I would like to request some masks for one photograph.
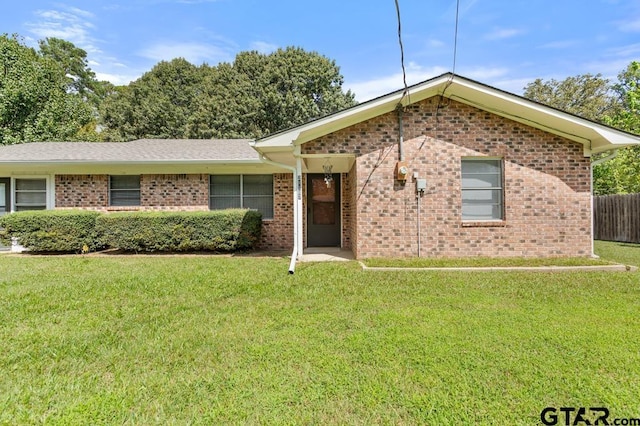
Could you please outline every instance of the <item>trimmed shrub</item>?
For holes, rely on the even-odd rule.
[[[95,229],[96,219],[101,213],[91,211],[75,210],[48,210],[44,211],[29,211],[13,213],[0,217],[0,237],[4,244],[9,244],[11,239],[15,237],[22,246],[33,252],[61,252],[66,253],[73,252],[77,253],[96,250],[101,248]]]
[[[200,212],[121,212],[102,215],[96,220],[96,229],[101,236],[101,242],[107,246],[127,251],[144,252],[228,251],[240,251],[254,248],[260,238],[263,219],[258,211],[235,209],[227,210]]]

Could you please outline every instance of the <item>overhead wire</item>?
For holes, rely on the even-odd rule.
[[[400,98],[399,104],[401,104],[404,97],[408,95],[409,92],[407,83],[406,74],[406,70],[404,62],[404,50],[402,38],[402,33],[401,16],[400,9],[399,0],[395,0],[395,4],[397,17],[398,29],[398,38],[400,50],[400,56],[404,88],[401,99]]]

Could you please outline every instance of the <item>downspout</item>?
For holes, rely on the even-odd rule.
[[[297,210],[296,223],[298,231],[297,235],[298,241],[297,239],[298,256],[302,257],[304,244],[303,239],[304,226],[303,225],[303,199],[302,176],[303,176],[302,169],[301,146],[297,144],[294,148],[294,156],[296,160],[296,165],[295,180],[294,184],[297,190],[297,196],[295,201],[295,209]]]
[[[301,193],[298,193],[300,189],[298,185],[299,176],[296,167],[291,166],[284,164],[275,162],[268,159],[262,154],[260,156],[261,161],[265,163],[290,170],[293,174],[293,181],[294,185],[293,198],[294,216],[293,237],[294,243],[288,273],[294,275],[296,262],[298,257],[298,248],[299,250],[298,241],[299,229],[298,225],[299,223],[298,219],[299,213],[298,202],[298,198],[301,198]]]
[[[605,157],[599,159],[595,161],[591,162],[590,168],[591,202],[591,212],[592,216],[591,227],[591,257],[598,257],[595,253],[595,246],[594,242],[595,232],[595,223],[594,194],[594,188],[593,173],[594,167],[598,165],[608,161],[616,157],[618,153],[617,148],[612,153]]]

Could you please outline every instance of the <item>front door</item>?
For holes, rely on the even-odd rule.
[[[340,193],[340,174],[332,174],[333,179],[328,185],[323,174],[307,174],[307,245],[310,247],[339,247],[341,242]]]

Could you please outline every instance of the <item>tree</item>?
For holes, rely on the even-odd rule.
[[[605,122],[607,117],[619,111],[619,103],[611,89],[610,82],[599,74],[595,75],[587,74],[567,78],[561,81],[553,79],[546,81],[537,79],[525,87],[524,97],[594,121]]]
[[[92,109],[79,94],[67,92],[67,82],[63,67],[52,58],[41,55],[33,49],[24,45],[16,35],[11,36],[5,35],[0,36],[0,144],[8,144],[32,141],[41,141],[78,140],[82,134],[84,140],[92,133],[88,130],[95,121],[95,116]]]
[[[538,79],[526,86],[524,96],[528,98],[571,113],[636,134],[640,133],[640,63],[632,62],[618,77],[618,83],[613,85],[599,74],[594,76],[590,74],[569,77],[562,81],[550,80],[546,82]],[[640,147],[619,149],[615,158],[594,167],[593,174],[594,194],[599,195],[607,194],[640,192]],[[594,156],[594,160],[610,154],[610,152]]]
[[[95,74],[88,65],[87,52],[82,49],[77,47],[71,42],[56,38],[47,38],[39,41],[39,52],[42,57],[51,59],[62,67],[67,84],[67,91],[70,93],[76,93],[81,95],[84,99],[89,100],[96,107],[110,88],[110,83],[102,81],[98,81]]]
[[[612,87],[622,108],[608,120],[608,124],[632,133],[640,134],[640,62],[633,61],[618,76],[618,82]],[[634,146],[618,150],[617,156],[607,164],[607,168],[601,172],[606,175],[605,171],[609,172],[608,180],[610,185],[602,188],[603,193],[640,193],[640,146]]]
[[[109,138],[117,140],[129,140],[141,138],[184,138],[186,134],[186,125],[192,110],[195,96],[199,93],[203,78],[201,70],[181,57],[170,61],[162,61],[156,65],[148,72],[128,86],[119,88],[111,92],[104,101],[101,108],[102,122],[106,129],[106,134]]]
[[[233,63],[222,63],[214,67],[206,65],[196,67],[182,59],[159,63],[148,73],[125,88],[114,91],[106,100],[101,110],[108,138],[125,140],[148,137],[207,138],[260,137],[354,105],[354,94],[342,91],[342,77],[335,62],[317,53],[291,47],[266,55],[255,51],[238,53]]]

